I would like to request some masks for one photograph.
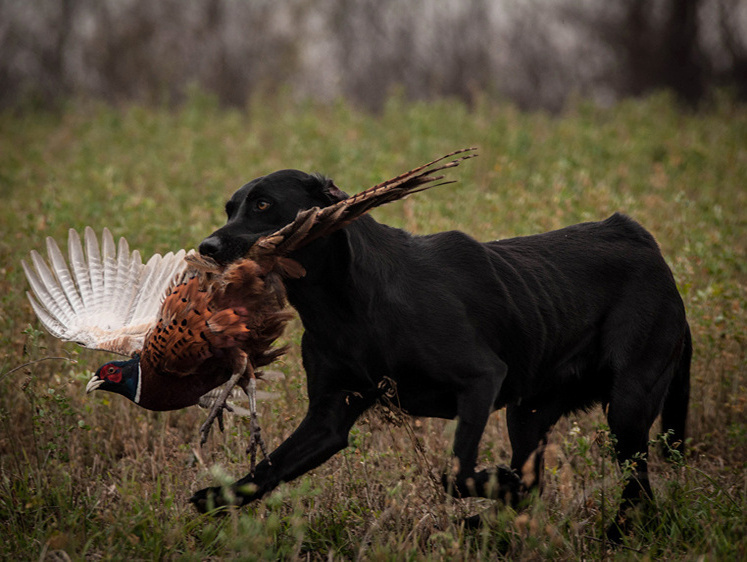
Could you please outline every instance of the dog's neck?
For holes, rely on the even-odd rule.
[[[401,238],[411,237],[409,233],[379,223],[369,216],[363,216],[342,230],[324,239],[317,241],[293,255],[307,270],[305,278],[286,281],[289,302],[298,312],[307,330],[317,324],[324,325],[333,322],[341,326],[351,314],[365,314],[365,310],[379,297],[371,292],[387,287],[387,276],[399,263],[396,253],[402,251]],[[356,283],[355,279],[378,280],[370,283]]]

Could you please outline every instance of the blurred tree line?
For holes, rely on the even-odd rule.
[[[177,104],[194,85],[213,93],[226,105],[243,105],[254,92],[286,87],[299,96],[327,100],[342,96],[375,112],[396,87],[410,100],[454,96],[470,102],[478,92],[509,99],[526,109],[560,110],[570,95],[587,96],[603,103],[665,87],[674,90],[685,103],[696,104],[715,86],[731,86],[743,99],[747,97],[747,0],[459,0],[167,0],[0,0],[0,107],[32,101],[44,105],[68,96],[90,96],[115,102],[130,100]]]

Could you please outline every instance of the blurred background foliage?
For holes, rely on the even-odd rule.
[[[190,87],[198,86],[217,95],[222,104],[243,106],[253,93],[287,87],[298,97],[327,101],[343,97],[369,110],[380,110],[394,87],[401,89],[407,99],[430,99],[449,95],[471,104],[479,92],[510,100],[523,109],[561,110],[570,96],[579,95],[603,104],[662,88],[673,89],[685,103],[696,104],[716,86],[728,86],[747,96],[747,3],[741,0],[619,0],[613,3],[595,0],[321,0],[190,0],[0,0],[0,105],[34,102],[47,105],[64,96],[83,95],[114,101],[135,100],[170,104],[183,100]]]

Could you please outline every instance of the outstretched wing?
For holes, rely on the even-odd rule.
[[[138,251],[131,252],[125,239],[121,237],[116,247],[110,231],[104,228],[101,247],[93,230],[86,226],[84,237],[85,253],[78,232],[70,229],[68,242],[69,266],[53,238],[47,238],[48,263],[35,251],[31,252],[31,266],[22,260],[22,265],[33,292],[27,294],[33,309],[44,326],[53,336],[66,341],[73,341],[89,348],[109,351],[124,355],[131,355],[142,348],[145,336],[155,323],[159,309],[168,290],[178,282],[187,269],[184,250],[162,256],[157,253],[144,265]]]
[[[440,171],[457,166],[463,161],[478,155],[466,154],[448,162],[441,163],[448,158],[476,150],[476,148],[468,148],[455,151],[361,192],[332,205],[322,208],[316,207],[299,212],[295,220],[276,232],[259,240],[250,250],[249,257],[257,259],[270,255],[285,256],[292,251],[334,231],[346,225],[376,207],[395,200],[401,199],[410,194],[437,186],[452,183],[453,181],[436,182],[443,179],[444,175],[432,175]]]

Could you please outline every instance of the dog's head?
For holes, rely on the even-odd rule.
[[[199,247],[200,253],[211,257],[220,263],[229,263],[245,255],[251,247],[260,237],[273,233],[294,220],[299,211],[317,206],[324,207],[346,198],[347,195],[334,185],[333,181],[318,174],[309,174],[296,170],[281,170],[251,181],[235,192],[226,205],[227,223],[203,241]]]

